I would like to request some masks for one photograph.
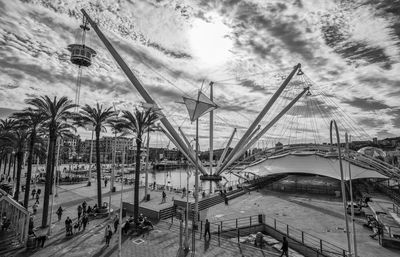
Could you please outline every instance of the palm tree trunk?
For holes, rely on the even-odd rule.
[[[135,179],[134,188],[134,219],[137,220],[139,216],[139,189],[140,169],[140,161],[141,141],[138,137],[136,140],[137,149],[136,154]]]
[[[16,159],[17,161],[17,175],[16,173],[17,179],[16,184],[16,188],[14,196],[14,201],[15,199],[18,203],[19,197],[20,187],[21,173],[23,161],[24,153],[22,149],[18,149],[20,150],[16,153],[17,157]]]
[[[49,204],[51,184],[51,166],[53,161],[54,143],[56,139],[55,131],[50,131],[49,145],[48,149],[47,160],[46,172],[45,187],[43,207],[42,222],[42,227],[46,227],[47,226],[47,222],[49,209]]]
[[[10,152],[9,159],[8,173],[8,177],[10,177],[10,174],[12,162],[12,155]]]
[[[16,170],[17,156],[16,157],[17,154],[18,153],[14,154],[13,163],[13,180],[15,180]]]
[[[102,128],[96,128],[96,164],[97,182],[98,204],[99,209],[102,205],[102,201],[101,184],[101,174],[100,155],[100,129]]]
[[[3,174],[6,174],[6,172],[8,157],[7,156],[9,155],[5,154],[4,161],[4,165]]]
[[[50,177],[51,179],[50,195],[54,194],[53,193],[54,176],[56,174],[54,173],[55,167],[56,156],[57,142],[57,136],[56,139],[54,141],[53,149],[54,149],[53,153],[53,157],[52,161]]]
[[[33,153],[33,152],[35,141],[36,132],[35,129],[33,129],[30,140],[29,147],[28,161],[27,170],[27,174],[25,187],[24,202],[24,207],[28,209],[28,205],[30,193],[30,187],[32,171]]]

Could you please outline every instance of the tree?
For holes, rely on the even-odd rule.
[[[43,96],[39,97],[33,98],[26,100],[26,103],[36,108],[34,109],[42,114],[44,118],[43,126],[47,128],[48,132],[49,140],[49,144],[47,157],[46,176],[45,188],[43,206],[42,227],[46,227],[47,223],[49,208],[49,197],[51,189],[52,182],[51,177],[52,179],[52,168],[55,149],[54,148],[57,138],[57,132],[58,124],[67,122],[67,120],[72,118],[74,114],[70,111],[77,106],[70,100],[66,97],[62,97],[57,99],[56,95],[52,100],[49,96]]]
[[[80,115],[77,119],[76,124],[79,126],[92,126],[94,129],[96,138],[95,139],[96,145],[95,143],[96,153],[96,164],[97,184],[98,206],[101,207],[102,205],[101,180],[101,176],[100,153],[100,134],[102,130],[105,131],[105,126],[110,123],[115,114],[111,107],[105,108],[97,103],[95,108],[91,107],[92,106],[86,104],[80,111]]]
[[[7,119],[0,122],[0,129],[1,133],[0,137],[3,141],[5,146],[11,148],[15,151],[17,168],[16,173],[17,173],[15,190],[14,195],[14,200],[19,201],[20,185],[21,175],[23,159],[25,147],[28,139],[29,135],[26,124],[22,120],[12,119]]]
[[[158,115],[150,109],[145,111],[141,111],[136,108],[133,113],[127,111],[123,111],[123,116],[121,122],[121,127],[126,131],[132,133],[136,135],[136,155],[135,174],[134,193],[135,191],[134,200],[134,218],[138,220],[139,212],[139,190],[140,168],[140,158],[142,142],[142,137],[146,130],[155,124],[158,119]]]
[[[41,124],[44,120],[43,114],[31,108],[27,108],[21,112],[14,113],[12,117],[15,118],[25,125],[27,129],[29,145],[28,148],[28,160],[26,180],[25,189],[24,200],[24,204],[25,208],[28,208],[28,205],[30,193],[30,187],[32,172],[33,154],[37,136],[38,130]]]

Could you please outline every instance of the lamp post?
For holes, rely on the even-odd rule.
[[[353,234],[353,242],[354,252],[354,256],[357,257],[357,244],[356,233],[354,215],[354,205],[353,198],[352,181],[351,170],[350,155],[350,151],[349,146],[348,135],[346,131],[345,136],[346,146],[348,161],[349,180],[350,190],[351,211],[352,230]]]
[[[119,232],[118,251],[118,256],[121,257],[122,257],[122,219],[123,201],[123,194],[124,176],[124,172],[125,154],[125,141],[124,143],[122,155],[122,167],[121,184],[120,203],[120,215],[119,219],[120,228]]]
[[[351,245],[349,230],[348,218],[347,211],[347,206],[345,186],[344,180],[343,167],[342,162],[341,149],[339,133],[337,125],[335,120],[331,120],[330,127],[330,142],[332,147],[333,145],[332,130],[334,125],[335,129],[337,142],[338,156],[340,169],[341,181],[341,188],[342,196],[344,211],[346,230],[347,239],[349,256],[350,257],[352,256]]]
[[[92,129],[91,142],[90,152],[89,161],[89,169],[88,174],[89,178],[88,179],[88,184],[86,185],[91,186],[91,172],[92,164],[93,148],[93,143],[94,129]]]

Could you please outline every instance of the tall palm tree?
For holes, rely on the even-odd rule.
[[[0,131],[2,131],[0,138],[4,141],[5,145],[11,148],[15,151],[16,159],[15,158],[16,164],[16,183],[14,196],[14,200],[19,201],[20,185],[21,175],[23,159],[25,149],[29,136],[28,130],[26,124],[22,121],[15,119],[8,119],[0,121]]]
[[[57,139],[57,124],[67,122],[67,120],[73,117],[71,110],[77,106],[70,100],[66,97],[62,97],[57,99],[56,95],[52,100],[49,96],[43,96],[39,97],[33,98],[26,100],[26,103],[34,107],[37,112],[41,113],[44,117],[44,121],[43,126],[47,128],[48,132],[49,140],[49,144],[47,158],[46,175],[46,179],[44,197],[43,206],[42,223],[42,227],[46,227],[48,218],[49,206],[49,198],[52,182],[51,178],[53,174],[51,174],[53,162],[55,147],[55,143]]]
[[[100,153],[100,132],[105,130],[105,126],[109,124],[115,115],[115,113],[111,107],[105,108],[97,103],[96,107],[92,107],[86,104],[80,111],[80,117],[77,118],[77,125],[82,126],[91,126],[94,128],[96,139],[95,138],[96,146],[96,164],[97,184],[98,206],[101,207],[102,205],[101,182],[101,176]]]
[[[56,139],[53,146],[54,151],[53,152],[53,161],[51,167],[51,178],[50,178],[53,183],[54,179],[55,172],[54,172],[56,165],[57,139],[61,139],[57,142],[60,144],[62,143],[61,141],[62,139],[67,138],[72,138],[74,134],[71,131],[76,132],[76,128],[71,124],[62,122],[63,123],[58,122],[56,126]],[[51,187],[50,189],[51,195],[53,192],[53,187]]]
[[[141,111],[135,108],[134,112],[127,111],[123,111],[121,123],[122,128],[126,131],[132,133],[136,135],[136,162],[135,166],[134,199],[134,218],[138,220],[139,214],[139,190],[140,168],[140,158],[142,143],[142,137],[145,132],[153,126],[158,119],[158,115],[150,109],[145,111]]]
[[[34,147],[36,141],[38,129],[39,129],[41,124],[44,120],[43,114],[31,108],[27,108],[21,112],[14,113],[12,117],[19,120],[22,123],[24,123],[28,130],[29,137],[28,156],[27,171],[25,189],[24,200],[24,204],[25,208],[28,208],[28,204],[30,192],[30,187],[32,172],[32,167]]]

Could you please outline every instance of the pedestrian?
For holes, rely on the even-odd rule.
[[[108,180],[109,179],[105,178],[104,183],[105,187],[107,187]]]
[[[112,231],[110,225],[108,224],[106,228],[105,232],[106,246],[109,246],[110,240],[112,236]]]
[[[224,199],[225,205],[228,205],[228,198],[225,194]]]
[[[286,238],[287,237],[283,237],[282,247],[281,248],[282,252],[280,256],[281,257],[285,254],[286,257],[288,257],[288,242]]]
[[[263,234],[261,232],[257,232],[256,237],[254,242],[254,246],[258,247],[256,246],[259,246],[262,250],[264,241],[263,236]]]
[[[35,197],[36,191],[36,189],[32,189],[31,196],[32,194],[32,199],[36,198]]]
[[[163,189],[162,196],[162,202],[160,203],[165,203],[166,201],[166,194],[164,190]]]
[[[86,227],[89,222],[88,216],[85,214],[83,214],[82,221],[83,230],[85,230]]]
[[[59,206],[58,211],[57,209],[56,213],[58,217],[58,221],[60,221],[62,217],[63,210],[61,206]]]
[[[206,194],[204,190],[202,193],[202,198],[205,198],[206,196]]]
[[[115,234],[118,228],[119,222],[119,218],[117,214],[114,219],[114,232]]]
[[[85,200],[82,204],[83,212],[85,215],[87,208],[87,204]]]
[[[65,221],[66,234],[67,236],[72,235],[72,221],[68,216]]]
[[[48,237],[44,234],[45,235],[38,236],[36,239],[38,243],[41,247],[42,249],[44,246],[44,244],[47,238]]]
[[[186,195],[186,190],[185,186],[182,190],[182,197],[183,199]]]
[[[33,213],[35,215],[37,212],[38,205],[38,201],[35,203],[34,204],[32,207]]]
[[[154,180],[153,185],[153,190],[156,190],[156,182]]]
[[[204,239],[206,239],[206,235],[208,234],[210,240],[211,236],[210,231],[210,223],[207,218],[204,226],[204,232],[205,230],[204,235]]]
[[[39,204],[39,199],[40,195],[37,191],[36,195],[36,199],[35,203],[38,204]]]
[[[78,205],[77,209],[78,215],[78,221],[80,219],[82,212],[83,209],[81,205]]]

